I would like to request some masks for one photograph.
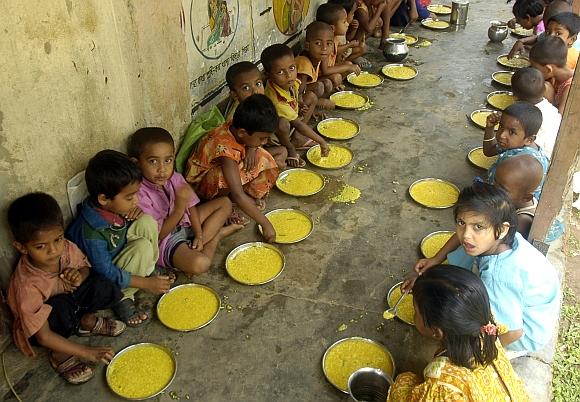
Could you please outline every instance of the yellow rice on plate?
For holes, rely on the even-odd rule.
[[[331,144],[329,145],[330,151],[327,157],[321,157],[321,150],[319,145],[310,148],[306,155],[308,160],[314,165],[320,167],[330,169],[335,169],[343,167],[347,165],[351,162],[353,157],[352,152],[348,148],[341,146]]]
[[[431,258],[435,256],[452,236],[453,236],[454,232],[448,231],[438,231],[430,234],[426,236],[421,243],[421,252],[425,258]]]
[[[256,285],[268,282],[279,275],[284,267],[284,261],[283,257],[279,251],[273,247],[265,245],[256,244],[252,244],[236,253],[230,258],[229,255],[226,264],[226,268],[229,275],[238,282],[250,285]]]
[[[415,312],[413,302],[413,298],[412,294],[406,294],[403,298],[397,309],[396,313],[397,317],[406,323],[414,326],[414,316]],[[389,307],[393,307],[397,302],[401,296],[402,291],[399,285],[390,293],[388,300]]]
[[[417,75],[417,71],[410,66],[400,65],[387,65],[382,68],[382,73],[387,77],[399,80],[409,80],[413,78]]]
[[[509,60],[507,55],[503,55],[499,57],[498,56],[497,62],[501,65],[512,68],[522,68],[529,67],[530,63],[528,59],[524,57],[515,57]]]
[[[331,346],[326,353],[323,363],[323,370],[329,382],[342,391],[347,392],[349,376],[359,369],[365,367],[377,368],[381,370],[392,378],[394,366],[390,355],[382,346],[363,339],[350,338]]]
[[[310,218],[302,212],[295,210],[276,210],[266,214],[266,217],[272,224],[276,232],[276,238],[275,242],[280,243],[294,243],[305,239],[313,231],[313,224]]]
[[[511,94],[505,93],[496,93],[490,95],[487,100],[490,105],[498,109],[503,110],[507,108],[517,100],[515,96]]]
[[[445,15],[451,14],[452,10],[451,11],[451,7],[445,5],[439,4],[432,4],[427,6],[428,11],[429,11],[436,14]]]
[[[338,92],[330,96],[330,100],[334,101],[336,106],[349,109],[355,109],[363,107],[368,101],[364,97],[360,95],[355,93],[345,92]]]
[[[144,399],[153,396],[161,391],[170,383],[174,376],[176,368],[173,358],[165,348],[152,344],[146,344],[142,345],[137,345],[127,350],[120,352],[108,366],[106,378],[109,386],[116,394],[128,399]]]
[[[426,27],[434,29],[445,29],[449,27],[450,25],[448,22],[440,20],[434,20],[429,19],[421,21],[421,24]]]
[[[358,75],[352,73],[347,76],[348,82],[354,85],[361,87],[376,87],[382,83],[381,77],[375,74],[370,73],[366,72],[362,72]]]
[[[191,284],[177,287],[162,297],[157,306],[157,312],[159,320],[166,326],[172,329],[180,331],[188,331],[197,329],[203,327],[213,319],[219,311],[220,304],[220,300],[212,290],[204,286]]]
[[[480,168],[487,170],[497,161],[498,157],[497,155],[491,157],[487,157],[483,152],[483,147],[478,147],[471,150],[468,154],[468,158],[471,163]]]
[[[533,35],[533,29],[526,29],[520,26],[515,26],[517,27],[511,30],[515,35],[522,37],[527,37]]]
[[[317,173],[304,169],[291,169],[281,173],[276,182],[276,186],[283,192],[290,195],[299,196],[307,196],[315,194],[321,190],[325,185],[323,177]]]
[[[507,86],[511,86],[511,83],[512,77],[514,73],[512,72],[497,72],[492,75],[494,80],[502,84]]]
[[[425,206],[433,208],[447,208],[452,206],[457,202],[459,194],[459,190],[449,182],[433,179],[426,179],[428,180],[419,181],[411,185],[409,192],[412,198],[417,202]]]
[[[409,34],[401,33],[393,33],[389,35],[390,38],[401,39],[405,39],[406,44],[408,45],[412,45],[418,42],[418,38],[415,36]]]
[[[353,121],[345,119],[332,118],[321,121],[317,126],[317,129],[320,134],[327,138],[332,139],[343,140],[350,139],[356,136],[359,132],[359,128],[357,124]]]

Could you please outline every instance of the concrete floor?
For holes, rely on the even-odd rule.
[[[322,171],[330,180],[322,193],[306,199],[291,198],[273,189],[267,210],[283,207],[299,208],[313,216],[317,225],[310,238],[296,245],[279,246],[286,256],[286,270],[275,282],[259,287],[237,285],[226,275],[223,265],[226,254],[238,244],[260,239],[254,224],[222,243],[212,271],[196,280],[217,290],[228,307],[207,327],[192,333],[178,333],[165,329],[157,320],[142,328],[130,329],[118,339],[91,338],[90,344],[110,344],[117,350],[134,343],[147,341],[165,344],[177,353],[178,375],[166,393],[154,399],[159,401],[182,400],[224,401],[235,398],[240,401],[345,401],[348,397],[335,389],[325,380],[321,370],[321,358],[326,348],[336,340],[350,336],[363,336],[379,341],[392,351],[398,370],[422,370],[434,348],[411,327],[398,321],[384,322],[381,317],[388,289],[402,278],[418,258],[418,245],[423,236],[433,231],[453,228],[452,210],[430,210],[417,205],[408,197],[407,188],[414,180],[425,177],[446,178],[461,187],[470,184],[474,176],[485,174],[465,161],[467,150],[480,145],[483,131],[469,124],[465,114],[484,106],[486,94],[494,89],[489,74],[500,69],[494,58],[509,51],[514,39],[510,37],[501,44],[489,44],[486,35],[489,20],[510,18],[510,7],[502,0],[473,0],[470,5],[468,26],[459,32],[436,32],[417,26],[409,27],[408,32],[433,40],[432,47],[413,48],[407,61],[417,66],[420,72],[417,78],[409,82],[386,81],[381,87],[365,91],[375,105],[363,113],[336,111],[331,114],[353,118],[360,122],[362,134],[347,143],[355,153],[355,161],[347,168],[336,171]],[[54,401],[118,400],[106,386],[103,367],[98,368],[96,378],[81,387],[68,386],[51,370],[43,353],[36,362],[26,359],[11,346],[6,353],[8,373],[16,383],[16,389],[24,401]],[[341,180],[362,190],[362,197],[353,205],[336,204],[327,200],[339,186]],[[384,64],[381,55],[375,51],[370,56],[375,70]],[[344,331],[336,331],[343,322],[349,327]],[[12,394],[6,391],[4,400],[13,400]]]

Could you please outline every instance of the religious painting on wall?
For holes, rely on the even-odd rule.
[[[295,34],[301,26],[308,12],[310,0],[273,0],[273,13],[277,28],[282,33],[289,36]]]

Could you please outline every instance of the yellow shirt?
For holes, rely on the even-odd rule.
[[[305,75],[309,78],[306,83],[316,82],[318,79],[320,65],[319,61],[315,69],[312,62],[307,56],[302,55],[296,57],[295,60],[296,65],[297,73]]]
[[[443,356],[435,357],[426,367],[423,374],[424,381],[416,374],[408,372],[400,374],[389,391],[387,402],[443,402],[452,401],[487,402],[494,401],[529,402],[530,400],[521,381],[514,371],[499,342],[495,343],[498,348],[498,357],[489,365],[485,367],[478,367],[473,370],[454,365],[448,358]]]
[[[567,64],[566,62],[567,67],[573,70],[575,70],[577,63],[579,55],[579,51],[573,47],[569,47],[571,48],[568,48],[567,57]]]
[[[283,89],[276,84],[270,81],[267,82],[264,93],[273,103],[280,118],[284,118],[290,121],[296,120],[298,117],[299,106],[298,97],[300,83],[297,79],[288,91]]]

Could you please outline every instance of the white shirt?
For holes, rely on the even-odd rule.
[[[542,113],[542,124],[537,134],[535,142],[545,153],[550,159],[551,157],[562,118],[557,108],[544,98],[543,100],[534,105],[539,108]]]

